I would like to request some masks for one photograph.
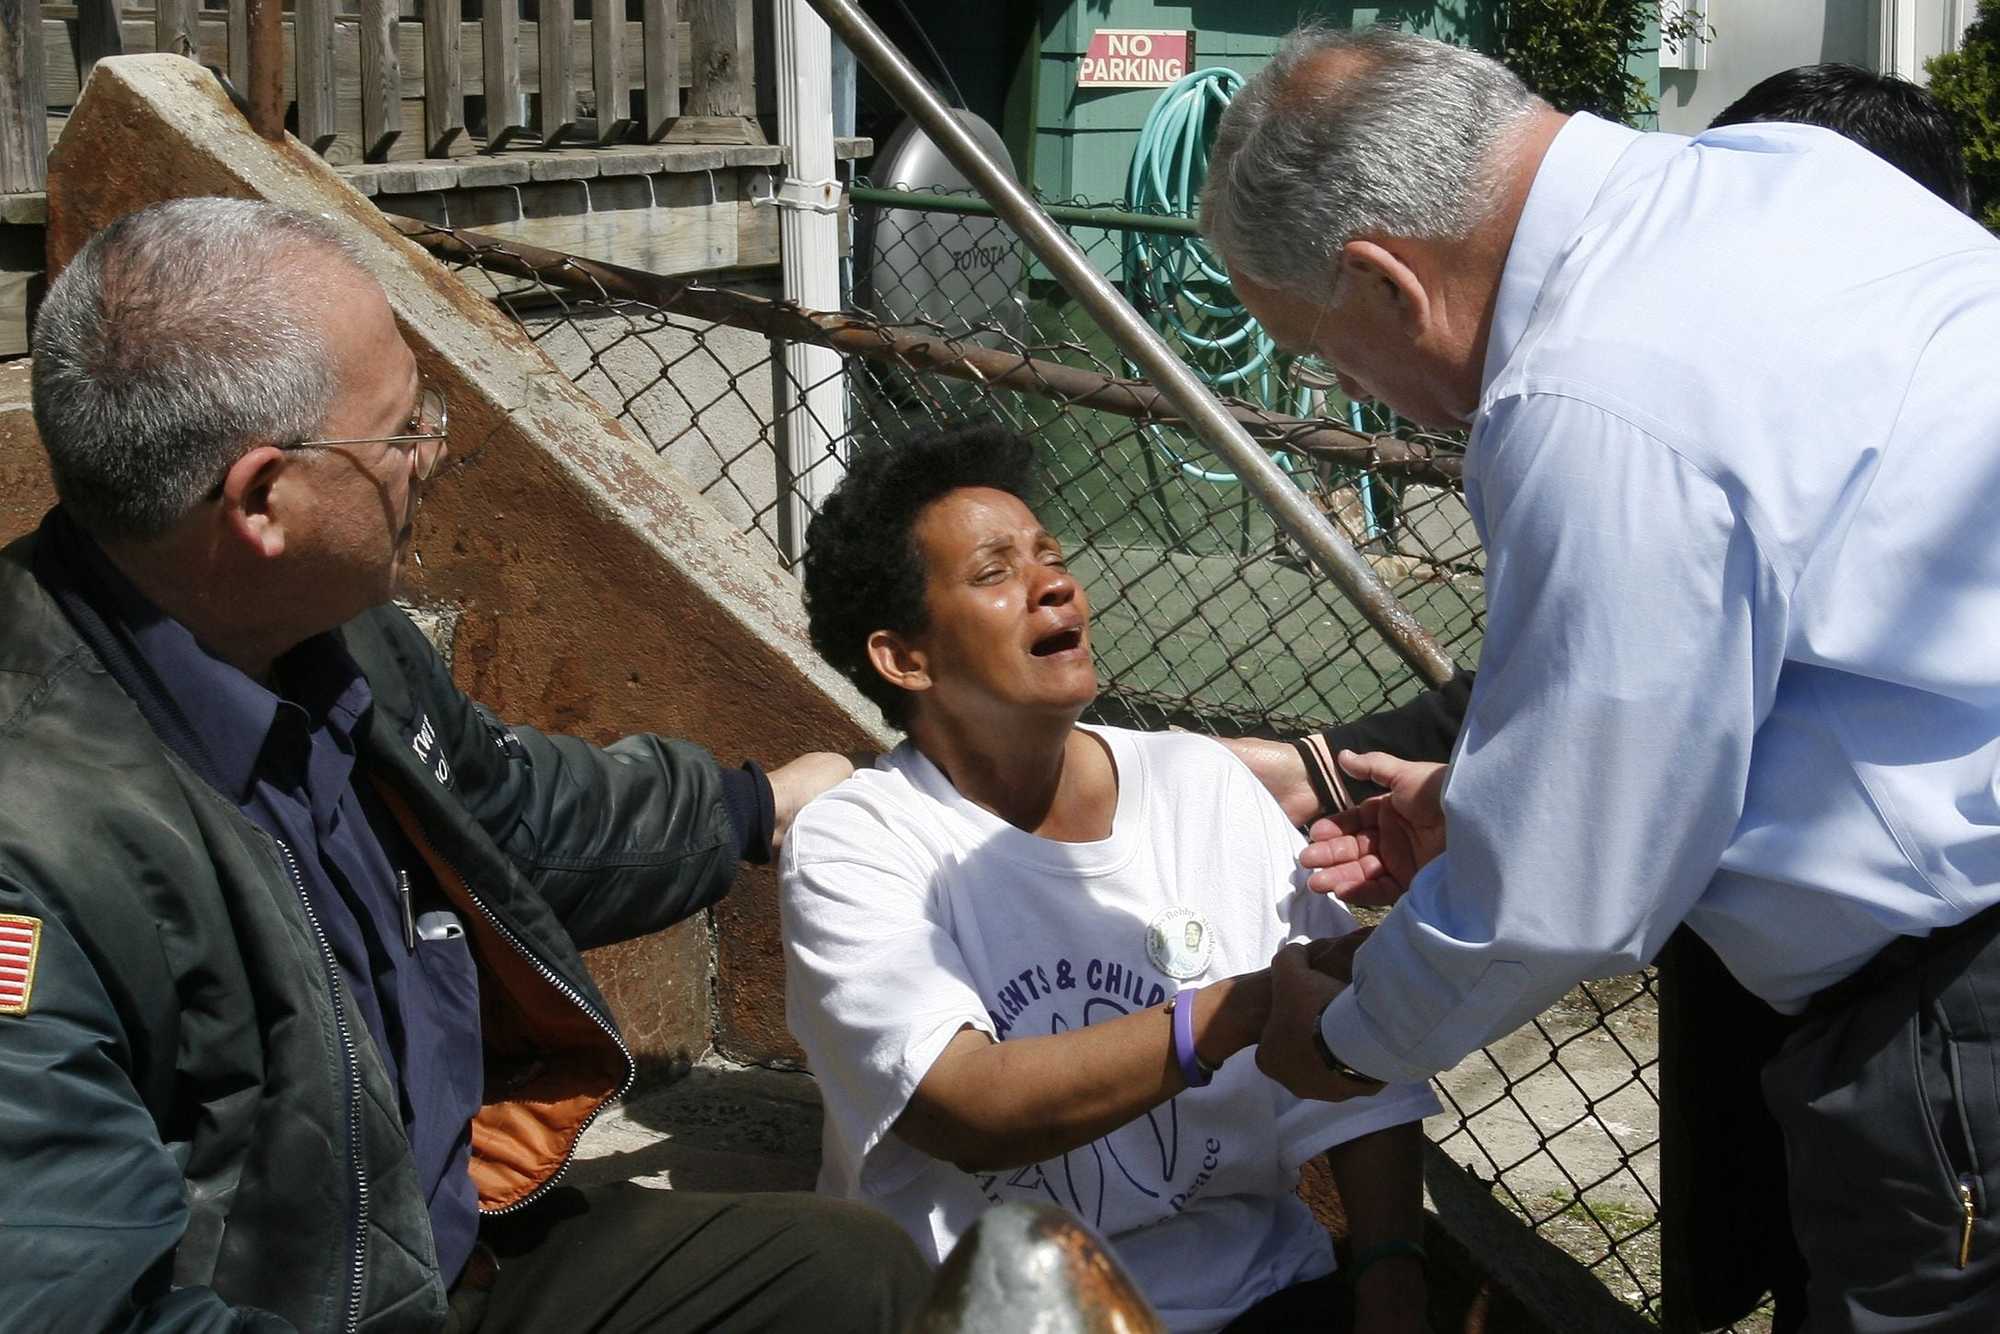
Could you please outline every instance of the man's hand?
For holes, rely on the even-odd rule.
[[[1442,794],[1448,767],[1441,764],[1402,760],[1386,754],[1342,751],[1337,759],[1346,773],[1385,788],[1385,792],[1333,817],[1315,822],[1298,861],[1311,872],[1307,883],[1315,892],[1332,893],[1344,902],[1372,906],[1390,906],[1406,892],[1417,871],[1445,849],[1445,829]]]
[[[1320,1056],[1314,1038],[1323,1008],[1348,984],[1311,966],[1307,945],[1295,944],[1282,948],[1271,962],[1271,1010],[1257,1050],[1257,1064],[1264,1073],[1298,1097],[1336,1102],[1381,1091],[1383,1083],[1350,1080],[1331,1071]]]
[[[1360,927],[1344,935],[1313,940],[1305,943],[1307,962],[1312,969],[1335,979],[1344,985],[1351,984],[1353,959],[1360,947],[1372,933],[1374,927]]]
[[[810,752],[766,773],[773,793],[774,818],[771,846],[774,854],[779,851],[791,824],[803,806],[815,797],[851,776],[856,766],[849,757],[828,752]]]
[[[1287,818],[1295,825],[1302,825],[1320,812],[1321,803],[1310,782],[1303,758],[1291,743],[1257,738],[1220,738],[1223,745],[1229,748],[1279,804]]]

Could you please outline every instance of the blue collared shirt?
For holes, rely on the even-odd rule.
[[[1578,980],[1630,971],[1652,958],[1677,922],[1688,920],[1750,990],[1791,1012],[1901,935],[1923,935],[2000,901],[2000,242],[1861,148],[1808,126],[1751,124],[1686,138],[1635,132],[1580,115],[1563,128],[1537,173],[1501,281],[1466,467],[1466,500],[1488,552],[1486,640],[1446,793],[1448,852],[1429,865],[1358,956],[1355,983],[1326,1010],[1322,1032],[1333,1050],[1368,1074],[1403,1081],[1444,1069],[1543,1010]]]
[[[469,1173],[470,1119],[480,1106],[483,1078],[477,975],[465,935],[434,930],[411,946],[406,932],[404,890],[407,877],[411,917],[447,909],[426,866],[386,810],[354,781],[355,735],[373,700],[367,682],[333,635],[317,636],[294,649],[276,664],[277,693],[210,654],[183,625],[155,609],[72,523],[52,524],[66,560],[84,577],[95,610],[132,646],[205,754],[202,768],[244,815],[287,848],[360,1023],[400,1094],[402,1118],[428,1205],[441,1271],[448,1282],[464,1267],[478,1228],[477,1194]]]

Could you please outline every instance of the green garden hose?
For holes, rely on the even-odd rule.
[[[1239,396],[1303,415],[1308,394],[1291,404],[1278,372],[1279,355],[1269,336],[1234,296],[1228,277],[1202,238],[1127,232],[1124,247],[1124,271],[1128,294],[1137,308],[1182,347],[1191,367],[1221,394]],[[1165,90],[1148,113],[1133,154],[1126,192],[1130,210],[1192,216],[1201,192],[1211,138],[1221,114],[1245,80],[1227,67],[1208,67],[1188,73]],[[1207,469],[1180,456],[1154,431],[1155,444],[1189,477],[1217,484],[1235,483],[1234,473]],[[1293,461],[1281,454],[1278,462],[1290,469]]]
[[[1285,385],[1275,344],[1235,296],[1227,274],[1200,235],[1179,236],[1127,231],[1123,263],[1128,296],[1162,333],[1179,340],[1193,369],[1221,394],[1239,396],[1300,417],[1313,415],[1313,391]],[[1126,191],[1129,210],[1191,217],[1204,183],[1210,142],[1223,111],[1245,81],[1234,69],[1216,66],[1192,71],[1165,89],[1148,113],[1133,154]],[[1176,453],[1159,432],[1152,431],[1153,442],[1187,477],[1217,484],[1236,483],[1235,473],[1204,468]],[[1370,481],[1364,473],[1358,480],[1370,537],[1376,528]],[[1304,470],[1305,464],[1279,452],[1275,460],[1288,471]],[[1349,403],[1350,424],[1363,430],[1360,404]]]

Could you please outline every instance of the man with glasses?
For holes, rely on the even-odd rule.
[[[37,533],[0,553],[0,1179],[2,1324],[21,1329],[899,1329],[924,1286],[924,1267],[898,1231],[872,1213],[803,1195],[729,1196],[557,1185],[581,1130],[631,1081],[635,1066],[578,951],[669,926],[722,896],[740,859],[767,860],[802,803],[850,771],[838,756],[808,756],[771,772],[725,769],[695,746],[646,735],[601,748],[504,724],[462,695],[423,635],[391,604],[419,497],[448,451],[445,395],[424,381],[379,288],[320,221],[264,204],[197,198],[145,209],[100,232],[51,286],[34,333],[34,410],[60,500]]]

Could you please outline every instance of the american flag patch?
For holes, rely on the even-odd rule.
[[[29,1008],[35,975],[41,920],[37,918],[0,914],[0,1015],[24,1015]]]

